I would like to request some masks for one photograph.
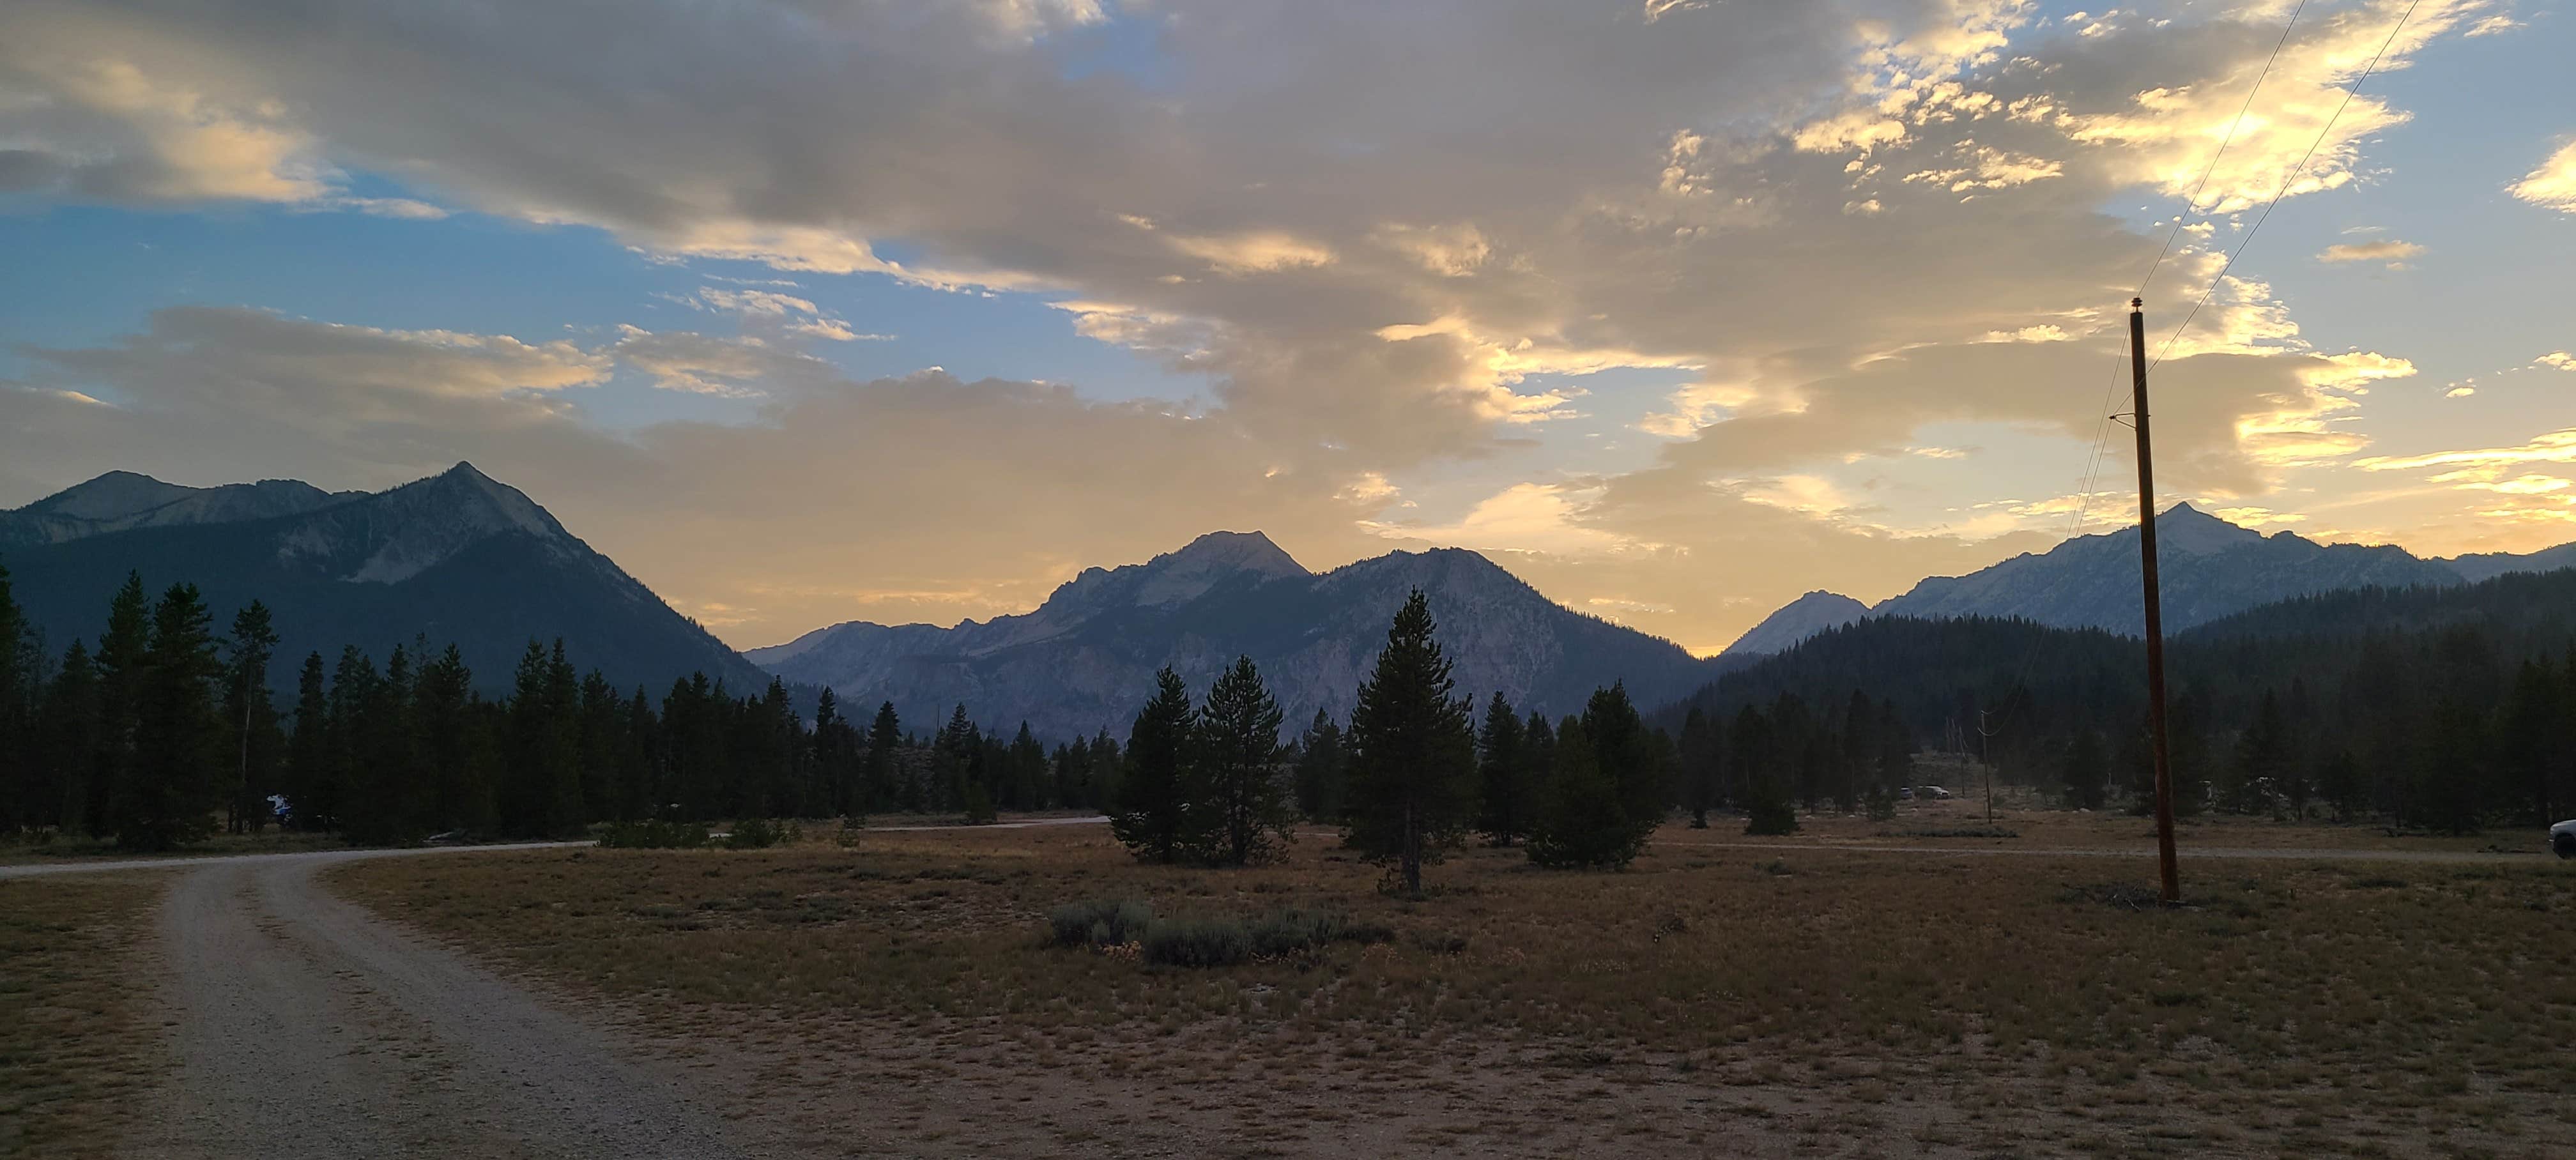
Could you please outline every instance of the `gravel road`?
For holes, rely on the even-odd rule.
[[[197,860],[174,886],[159,923],[174,1065],[128,1139],[126,1155],[154,1160],[380,1157],[724,1157],[769,1155],[698,1104],[678,1070],[639,1058],[614,1036],[523,991],[447,950],[406,933],[321,889],[314,877],[323,867],[384,852],[349,852]]]

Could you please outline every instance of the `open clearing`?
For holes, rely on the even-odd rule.
[[[541,851],[349,864],[330,881],[388,916],[444,937],[634,1035],[752,1137],[792,1154],[1339,1155],[1404,1150],[1465,1154],[2036,1155],[2565,1155],[2576,1150],[2576,975],[2576,870],[2535,854],[2489,852],[2497,839],[2392,838],[2367,830],[2212,822],[2185,830],[2187,910],[2131,909],[2116,898],[2150,878],[2153,864],[2087,855],[2139,844],[2144,824],[2122,817],[2015,814],[2010,838],[1903,837],[1984,824],[1953,802],[1885,823],[1831,821],[1779,842],[1671,827],[1627,874],[1538,872],[1515,851],[1467,850],[1430,876],[1439,896],[1411,903],[1378,894],[1378,872],[1309,837],[1277,866],[1218,872],[1135,865],[1099,826],[893,832],[764,852]],[[1163,914],[1248,916],[1287,905],[1331,908],[1394,930],[1391,943],[1336,946],[1318,958],[1207,971],[1150,968],[1125,955],[1038,947],[1045,911],[1082,898],[1149,898]],[[2077,850],[2010,858],[1888,857],[1852,848]],[[2462,863],[2359,861],[2321,848],[2473,858]],[[2260,858],[2189,858],[2194,847],[2283,853]]]

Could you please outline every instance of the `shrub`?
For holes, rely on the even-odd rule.
[[[602,848],[636,849],[695,849],[705,847],[710,840],[706,825],[699,823],[684,823],[660,820],[613,822],[601,832],[598,843]]]
[[[1136,900],[1104,900],[1078,902],[1057,907],[1049,913],[1049,946],[1121,946],[1141,940],[1155,919],[1150,903]]]
[[[1228,966],[1258,959],[1275,959],[1311,955],[1336,942],[1381,943],[1393,940],[1393,932],[1383,925],[1355,923],[1340,913],[1289,908],[1250,918],[1157,918],[1149,902],[1099,899],[1058,906],[1049,913],[1046,945],[1101,948],[1140,944],[1143,960],[1151,964],[1188,967]]]
[[[1230,920],[1192,919],[1156,920],[1146,931],[1142,948],[1145,961],[1152,964],[1187,967],[1210,967],[1235,965],[1250,959],[1252,952],[1251,939],[1243,924]]]
[[[760,849],[778,845],[787,835],[780,827],[763,819],[754,818],[738,821],[726,839],[725,846],[729,849]]]

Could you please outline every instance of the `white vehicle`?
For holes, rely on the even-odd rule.
[[[2555,824],[2550,831],[2552,849],[2563,859],[2576,858],[2576,818]]]
[[[1948,800],[1954,796],[1952,792],[1943,787],[1935,785],[1925,785],[1916,788],[1915,792],[1917,797],[1935,800]]]

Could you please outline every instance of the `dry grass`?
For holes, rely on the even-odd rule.
[[[114,1126],[128,1121],[136,1100],[157,1074],[156,1036],[133,984],[151,910],[167,883],[160,875],[128,875],[0,880],[0,1157],[82,1157],[111,1155],[116,1143]]]
[[[845,1109],[864,1071],[874,1098],[912,1107],[907,1147],[945,1140],[958,1152],[1026,1147],[990,1121],[901,1101],[930,1088],[1030,1101],[1053,1149],[1121,1152],[1141,1139],[1276,1140],[1303,1154],[1356,1131],[1444,1151],[1560,1152],[1615,1137],[1627,1152],[1776,1144],[1794,1154],[2565,1154],[2576,1147],[2576,1075],[2562,1053],[2576,1038],[2576,872],[2547,861],[2486,866],[2206,860],[2188,867],[2195,906],[2171,912],[2105,903],[2105,886],[2143,882],[2148,864],[2092,858],[1927,858],[1796,848],[1819,841],[1897,843],[1818,827],[1766,849],[1692,847],[1733,833],[1669,829],[1630,873],[1538,872],[1515,851],[1468,851],[1430,875],[1441,895],[1416,903],[1380,895],[1377,872],[1310,838],[1281,865],[1223,872],[1137,866],[1097,828],[871,835],[849,851],[820,843],[765,853],[564,851],[353,865],[339,881],[384,912],[502,955],[583,996],[604,996],[708,1050],[720,1038],[768,1077],[758,1086]],[[1165,914],[1247,915],[1286,905],[1327,907],[1396,930],[1392,944],[1335,947],[1318,962],[1200,971],[1150,969],[1125,956],[1040,948],[1043,914],[1056,904],[1092,897],[1144,897]],[[2021,815],[2009,823],[2032,848],[2136,841],[2135,820]],[[2352,831],[2279,828],[2273,844],[2355,845]]]
[[[266,830],[257,833],[216,835],[176,850],[145,855],[119,849],[112,837],[48,834],[35,841],[16,838],[0,843],[0,865],[32,864],[88,860],[125,860],[141,858],[180,858],[201,856],[297,852],[348,848],[348,842],[336,833]]]

